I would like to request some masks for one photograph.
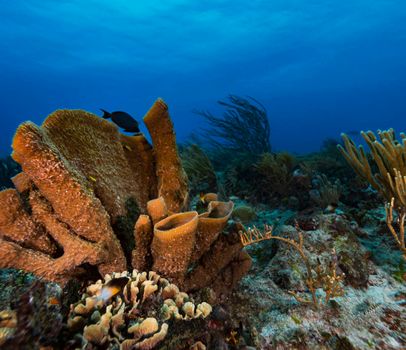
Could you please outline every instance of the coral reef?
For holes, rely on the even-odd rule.
[[[223,233],[233,208],[233,202],[211,202],[204,213],[182,212],[188,205],[187,180],[178,155],[172,123],[169,116],[167,107],[162,100],[157,100],[144,119],[151,135],[153,147],[150,146],[143,135],[127,136],[120,134],[115,125],[92,114],[78,110],[59,110],[50,115],[40,127],[28,122],[19,127],[13,140],[14,158],[22,166],[22,172],[13,178],[16,188],[0,191],[0,200],[8,205],[0,208],[0,266],[17,268],[32,272],[46,279],[66,284],[73,277],[93,278],[114,271],[135,268],[142,270],[154,270],[187,290],[196,284],[194,280],[204,273],[203,287],[212,286],[223,291],[228,289],[214,282],[222,276],[235,276],[224,281],[226,286],[231,287],[249,269],[249,257],[240,254],[243,245],[234,239],[235,235]],[[226,249],[230,245],[232,254],[219,255],[219,247]],[[239,268],[235,268],[237,261],[246,261]],[[215,266],[209,266],[206,261],[216,260]]]
[[[167,337],[171,335],[172,327],[177,327],[179,322],[207,318],[213,309],[209,304],[205,302],[195,305],[186,292],[180,292],[177,286],[153,272],[146,273],[133,270],[133,272],[114,273],[104,277],[104,281],[100,280],[93,284],[88,286],[80,301],[71,306],[71,311],[68,321],[68,326],[72,333],[83,332],[81,349],[92,349],[96,348],[113,349],[119,345],[120,349],[153,349]]]
[[[223,103],[228,120],[210,115],[212,135],[204,141],[214,141],[212,149],[203,142],[179,146],[180,158],[168,109],[162,100],[156,101],[144,119],[150,135],[122,135],[113,123],[81,110],[59,110],[50,115],[41,126],[28,122],[19,126],[13,142],[14,158],[22,168],[10,181],[14,187],[0,191],[0,347],[7,349],[149,349],[172,350],[209,349],[251,350],[255,349],[402,349],[405,342],[405,264],[403,259],[406,212],[405,153],[406,136],[402,134],[398,141],[392,131],[362,133],[371,150],[369,155],[346,136],[338,151],[333,140],[326,140],[321,151],[310,155],[294,157],[287,153],[270,153],[270,145],[249,144],[248,138],[260,129],[258,136],[270,138],[265,109],[249,100],[234,97]],[[351,166],[362,176],[355,178]],[[224,150],[215,148],[226,142]]]

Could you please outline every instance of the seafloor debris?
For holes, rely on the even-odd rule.
[[[153,349],[156,345],[164,340],[171,331],[171,327],[177,327],[176,321],[189,321],[200,318],[207,318],[213,309],[208,303],[204,302],[195,305],[187,294],[179,291],[177,286],[153,272],[139,272],[133,269],[133,272],[114,273],[105,276],[104,281],[100,280],[88,287],[79,302],[71,306],[71,311],[68,321],[68,327],[74,333],[83,332],[82,343],[82,349],[102,347],[108,349],[119,345],[120,349]],[[121,283],[124,279],[125,283]]]

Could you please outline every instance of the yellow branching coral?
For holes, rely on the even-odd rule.
[[[370,149],[372,159],[378,170],[378,172],[374,174],[367,156],[362,146],[358,146],[345,134],[341,134],[344,141],[344,148],[340,144],[338,147],[345,158],[357,173],[360,176],[370,183],[373,188],[376,189],[389,203],[393,197],[397,203],[402,201],[395,188],[396,178],[399,174],[406,176],[406,134],[400,133],[401,140],[397,140],[393,128],[385,131],[378,131],[379,140],[372,131],[360,132]]]
[[[397,140],[393,128],[385,131],[378,131],[379,140],[372,131],[362,132],[361,133],[371,151],[371,157],[378,171],[374,173],[368,159],[368,157],[362,146],[357,146],[347,135],[341,134],[344,141],[344,148],[340,144],[338,147],[341,152],[352,168],[387,200],[387,222],[389,229],[406,260],[406,252],[404,234],[404,222],[406,214],[406,135],[400,132],[400,140]],[[399,226],[399,232],[396,232],[393,226],[393,208],[397,211],[399,215],[397,219]]]
[[[395,240],[403,255],[403,258],[406,260],[405,234],[405,227],[406,211],[402,211],[400,212],[396,221],[398,225],[398,230],[397,232],[393,224],[394,220],[393,212],[394,204],[394,198],[392,201],[385,206],[386,212],[386,222],[391,234]]]

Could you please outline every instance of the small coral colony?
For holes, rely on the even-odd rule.
[[[103,118],[81,110],[58,110],[47,117],[41,126],[26,122],[19,126],[14,137],[12,158],[4,159],[0,165],[0,280],[0,346],[5,349],[364,349],[401,349],[406,347],[405,287],[406,271],[405,225],[406,209],[406,134],[396,135],[393,130],[360,133],[370,152],[343,133],[342,142],[326,139],[320,152],[298,156],[271,150],[269,119],[265,108],[256,100],[230,96],[228,100],[219,102],[225,114],[216,116],[208,112],[196,112],[207,121],[208,129],[191,136],[188,142],[178,145],[166,104],[159,98],[142,119],[149,133],[148,139],[139,129],[138,122],[125,112],[104,112]]]

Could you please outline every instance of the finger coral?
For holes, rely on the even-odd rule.
[[[211,306],[205,302],[195,305],[186,293],[180,292],[177,286],[153,272],[146,273],[133,270],[133,272],[114,273],[105,276],[104,281],[100,280],[87,288],[80,301],[71,306],[71,312],[68,319],[68,326],[72,333],[78,333],[83,332],[83,349],[101,348],[107,341],[119,344],[121,349],[151,349],[164,340],[170,332],[170,320],[188,321],[199,318],[203,319],[209,316],[212,310]],[[116,294],[112,295],[113,286],[117,286],[124,278],[126,283]]]

